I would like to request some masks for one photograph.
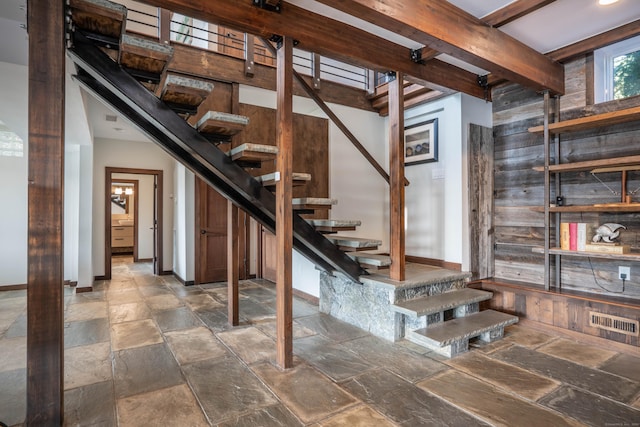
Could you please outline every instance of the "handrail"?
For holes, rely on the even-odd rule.
[[[333,112],[329,107],[307,83],[299,73],[295,70],[293,70],[293,75],[305,91],[334,123],[358,150],[369,162],[380,175],[385,179],[388,184],[390,183],[390,177],[384,169],[350,131],[347,127]],[[274,55],[276,54],[276,49],[268,42],[261,38],[263,42]],[[404,181],[404,185],[408,187],[409,183],[405,176]]]

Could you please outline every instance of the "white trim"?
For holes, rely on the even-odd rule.
[[[594,51],[594,93],[595,103],[598,103],[613,100],[613,64],[614,58],[640,50],[640,35],[632,38],[616,43]]]

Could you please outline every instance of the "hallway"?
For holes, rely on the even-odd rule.
[[[113,280],[97,283],[94,292],[76,295],[73,289],[65,288],[65,416],[67,425],[136,426],[170,425],[181,426],[441,426],[500,425],[510,426],[615,425],[640,426],[640,358],[577,342],[520,325],[509,326],[504,340],[488,345],[475,347],[471,352],[450,361],[406,342],[391,344],[318,312],[317,307],[294,296],[294,338],[295,368],[282,373],[272,364],[275,359],[275,289],[272,283],[256,279],[240,283],[240,327],[228,327],[225,283],[186,288],[171,276],[153,277],[150,264],[133,264],[130,257],[114,257]],[[24,421],[26,388],[26,291],[0,291],[0,422],[17,426]]]

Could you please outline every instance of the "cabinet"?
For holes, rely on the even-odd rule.
[[[134,247],[134,233],[133,226],[125,226],[122,225],[118,226],[112,226],[111,239],[111,248]]]
[[[556,286],[560,287],[560,256],[588,257],[632,261],[640,261],[640,253],[616,254],[570,251],[551,246],[551,213],[555,214],[555,235],[559,237],[559,227],[562,213],[600,212],[617,213],[640,213],[640,203],[633,203],[626,196],[627,171],[640,170],[640,155],[633,155],[567,163],[559,163],[560,153],[560,134],[586,130],[640,120],[640,107],[636,107],[569,120],[549,123],[550,100],[549,95],[545,93],[544,108],[544,124],[527,129],[532,133],[542,133],[544,137],[544,166],[533,167],[534,170],[544,173],[544,204],[542,208],[534,208],[545,213],[544,223],[545,227],[544,246],[533,248],[533,253],[544,253],[544,283],[546,291],[550,289],[550,255],[556,256]],[[621,199],[619,203],[609,203],[586,205],[556,206],[551,204],[551,182],[553,177],[556,195],[560,194],[561,173],[580,172],[584,171],[612,173],[620,173]],[[551,164],[551,135],[555,135],[554,154],[555,164]],[[559,111],[558,104],[555,111]]]

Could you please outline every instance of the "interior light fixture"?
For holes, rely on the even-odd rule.
[[[132,195],[133,193],[133,188],[129,187],[125,189],[125,194],[128,195]]]
[[[123,194],[123,189],[120,187],[116,187],[114,190],[114,194],[119,195]]]
[[[598,3],[603,6],[612,4],[617,2],[619,0],[599,0]]]

